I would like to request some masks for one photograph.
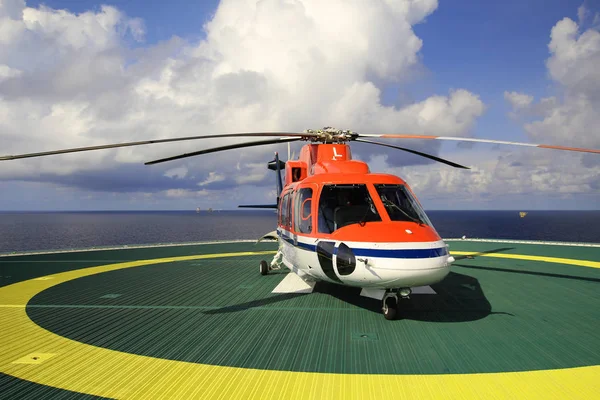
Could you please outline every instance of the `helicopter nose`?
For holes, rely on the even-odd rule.
[[[336,255],[336,264],[337,270],[339,275],[344,276],[349,275],[353,273],[356,267],[356,258],[354,253],[350,247],[341,242],[337,248]]]

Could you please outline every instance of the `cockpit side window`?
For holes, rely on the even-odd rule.
[[[390,184],[377,184],[374,185],[389,216],[392,221],[409,221],[416,222],[420,224],[432,225],[421,206],[408,189],[404,185]]]
[[[300,188],[295,196],[296,202],[294,207],[295,211],[295,219],[294,217],[295,230],[300,233],[312,233],[312,188]]]
[[[287,223],[286,225],[288,229],[291,229],[292,225],[292,208],[293,196],[292,192],[287,193],[288,199],[286,207],[286,215]]]
[[[280,222],[283,227],[289,228],[291,224],[291,214],[290,209],[291,197],[291,193],[287,192],[283,197],[280,201],[281,201],[280,212]]]
[[[322,190],[319,200],[318,215],[318,231],[321,233],[331,233],[338,229],[351,224],[363,224],[367,222],[377,221],[381,221],[381,219],[367,189],[366,185],[362,184],[346,184],[342,185],[325,185]]]

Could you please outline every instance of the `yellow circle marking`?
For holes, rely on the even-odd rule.
[[[103,397],[151,399],[164,398],[183,399],[204,398],[243,399],[251,398],[264,399],[330,398],[352,399],[380,398],[470,398],[474,399],[491,398],[561,399],[570,398],[592,399],[600,393],[600,366],[595,366],[539,371],[496,373],[425,375],[368,375],[275,371],[208,365],[162,359],[126,353],[77,342],[55,334],[39,326],[29,319],[26,313],[26,305],[34,295],[53,286],[77,278],[120,269],[162,263],[213,258],[250,256],[274,252],[239,252],[142,260],[87,268],[55,274],[51,280],[42,281],[33,279],[0,288],[0,298],[3,304],[0,315],[0,372],[22,379],[54,387]],[[581,260],[534,257],[538,261],[558,262],[574,265],[598,268],[600,263]],[[52,355],[38,364],[13,363],[30,354]],[[531,259],[535,256],[496,254],[484,254],[488,257]],[[265,334],[265,346],[270,337]]]
[[[450,251],[451,255],[469,255],[476,256],[501,258],[526,260],[531,261],[537,261],[555,263],[564,264],[594,268],[600,268],[600,262],[574,259],[551,257],[528,255],[510,254],[490,253],[474,252]]]

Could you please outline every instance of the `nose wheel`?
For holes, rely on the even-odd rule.
[[[405,299],[409,299],[410,295],[412,291],[410,287],[404,287],[404,288],[388,290],[385,294],[383,298],[383,304],[382,309],[384,317],[388,320],[393,320],[398,318],[399,298]]]
[[[394,293],[386,293],[386,294],[383,300],[383,306],[382,308],[383,314],[386,320],[394,320],[397,318],[398,310],[398,296]]]

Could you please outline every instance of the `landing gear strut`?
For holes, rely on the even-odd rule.
[[[399,297],[408,299],[411,293],[411,288],[402,288],[400,289],[387,291],[383,298],[383,304],[382,309],[384,317],[388,320],[395,320],[398,316],[398,309]]]
[[[260,263],[260,274],[264,276],[264,275],[268,275],[269,271],[281,269],[283,254],[280,247],[275,255],[270,265],[267,261],[263,260]]]

